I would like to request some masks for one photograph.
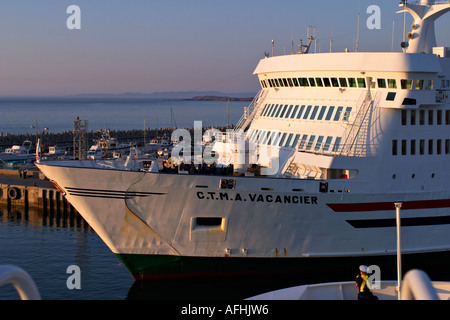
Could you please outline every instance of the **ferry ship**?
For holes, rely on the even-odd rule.
[[[312,275],[318,274],[323,282],[332,272],[348,275],[362,263],[395,271],[396,252],[395,203],[402,203],[402,249],[405,271],[410,260],[430,274],[430,270],[450,264],[450,181],[449,177],[450,129],[450,49],[437,46],[434,25],[435,20],[450,10],[450,1],[423,0],[418,3],[401,2],[400,6],[415,18],[402,52],[377,52],[307,53],[303,46],[298,54],[266,57],[259,62],[254,73],[260,81],[261,89],[234,132],[216,136],[211,150],[220,155],[211,170],[180,170],[166,173],[161,164],[144,165],[130,156],[126,161],[117,160],[40,162],[36,165],[57,187],[137,279],[222,275],[297,273],[310,280]]]

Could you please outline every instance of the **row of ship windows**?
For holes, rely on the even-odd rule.
[[[415,139],[409,140],[403,139],[405,140],[392,140],[392,155],[396,156],[399,155],[423,155],[427,154],[431,155],[435,154],[437,155],[446,154],[446,155],[450,154],[450,139],[429,139],[427,140],[423,139],[417,140]]]
[[[329,78],[306,77],[302,78],[278,78],[263,80],[260,81],[263,88],[295,87],[320,87],[363,88],[367,88],[366,79],[364,78],[339,78],[335,77]],[[434,83],[433,80],[423,80],[401,79],[398,86],[398,81],[395,79],[390,79],[378,78],[371,83],[371,88],[383,88],[396,89],[400,88],[406,90],[433,90]]]
[[[277,147],[296,148],[300,150],[313,151],[328,151],[337,152],[339,149],[341,141],[341,137],[337,137],[327,136],[329,137],[304,134],[282,133],[278,131],[274,132],[263,130],[253,130],[249,136],[249,141],[259,144]]]
[[[329,106],[331,107],[323,106],[316,106],[308,105],[310,106],[302,105],[303,106],[295,105],[289,105],[267,104],[262,111],[261,116],[266,117],[274,118],[297,119],[322,120],[331,121],[348,121],[353,107],[347,107],[344,112],[344,107],[339,107]]]
[[[404,126],[409,125],[426,125],[424,124],[432,125],[436,124],[437,125],[441,125],[445,123],[445,125],[450,125],[450,110],[435,110],[431,109],[427,112],[423,109],[419,110],[402,110],[401,124]],[[445,117],[443,112],[443,111],[445,111]]]

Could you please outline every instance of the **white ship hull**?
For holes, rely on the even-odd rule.
[[[366,194],[360,182],[353,190],[351,182],[347,181],[346,188],[355,192],[319,192],[320,181],[306,180],[188,175],[125,171],[98,168],[100,162],[81,162],[51,162],[38,164],[39,169],[62,189],[70,203],[78,210],[113,252],[123,259],[136,278],[159,276],[164,276],[165,272],[146,273],[144,266],[133,265],[137,259],[128,262],[128,257],[217,258],[229,261],[238,258],[272,259],[276,266],[276,261],[298,259],[304,261],[316,258],[327,259],[357,258],[361,261],[370,257],[387,256],[394,257],[396,253],[395,202],[403,202],[402,221],[404,228],[402,235],[403,254],[445,253],[450,250],[450,194],[441,192]],[[235,179],[235,189],[224,190],[219,188],[222,179]],[[168,276],[183,275],[182,267],[176,271],[162,265],[154,270],[166,270]],[[246,271],[235,267],[228,271],[226,262],[220,273]]]

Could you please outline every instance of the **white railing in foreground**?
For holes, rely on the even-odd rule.
[[[426,273],[420,270],[410,270],[406,275],[402,284],[401,295],[400,294],[401,300],[440,300],[433,285],[430,279]]]
[[[9,265],[0,266],[0,287],[4,285],[9,284],[13,285],[22,300],[41,300],[40,294],[33,280],[29,274],[22,269],[15,266]]]

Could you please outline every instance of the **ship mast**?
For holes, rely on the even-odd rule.
[[[409,41],[409,45],[406,53],[422,53],[431,54],[434,46],[436,48],[435,21],[441,16],[450,11],[450,1],[432,0],[421,0],[419,4],[409,4],[406,0],[402,0],[399,6],[408,11],[414,17],[414,22],[412,25],[412,31],[408,33],[407,37]]]

